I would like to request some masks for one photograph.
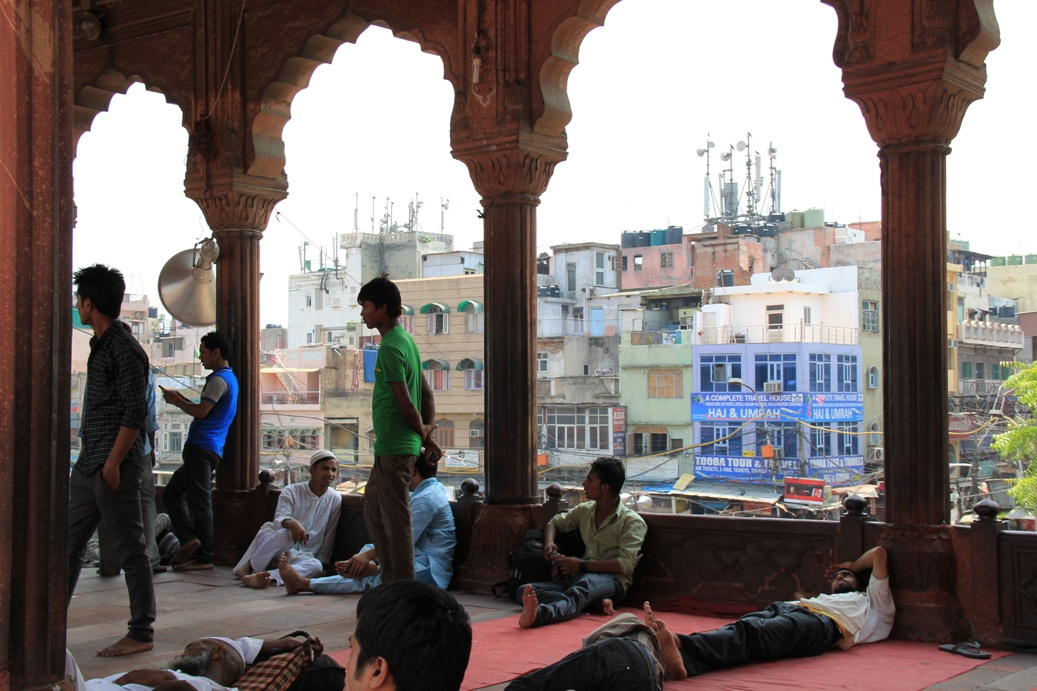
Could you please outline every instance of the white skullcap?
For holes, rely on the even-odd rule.
[[[235,651],[239,656],[245,667],[253,663],[258,655],[262,646],[263,641],[257,638],[245,637],[236,640],[224,637],[210,636],[203,639],[204,640],[219,641]]]

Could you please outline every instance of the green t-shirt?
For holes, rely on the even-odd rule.
[[[375,383],[372,402],[373,421],[376,438],[374,451],[376,456],[403,455],[416,455],[420,453],[422,441],[421,437],[404,418],[392,390],[392,382],[405,382],[419,414],[421,413],[422,372],[419,352],[413,339],[402,327],[396,326],[383,336],[376,359],[375,368]]]

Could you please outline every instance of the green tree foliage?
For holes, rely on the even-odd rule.
[[[1012,420],[1007,431],[994,437],[992,445],[1004,460],[1018,462],[1025,468],[1023,476],[1009,491],[1019,506],[1031,512],[1037,511],[1037,465],[1034,461],[1037,456],[1037,361],[1027,366],[1022,367],[1005,382],[1006,389],[1014,389],[1014,394],[1021,403],[1029,409],[1030,415]]]

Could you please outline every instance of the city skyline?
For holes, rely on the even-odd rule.
[[[687,233],[702,224],[705,159],[694,154],[709,139],[716,144],[711,162],[714,186],[722,164],[717,154],[752,134],[752,147],[767,162],[767,146],[774,145],[782,175],[782,210],[824,207],[827,220],[848,223],[880,219],[878,153],[856,105],[842,95],[841,74],[830,59],[836,24],[834,10],[811,0],[770,3],[757,0],[703,5],[670,0],[618,3],[584,41],[568,89],[574,117],[568,127],[569,159],[558,165],[538,211],[539,247],[586,240],[619,244],[622,231],[682,225]],[[478,198],[464,165],[449,155],[449,120],[454,94],[438,58],[373,26],[354,45],[344,44],[331,65],[320,67],[292,103],[292,119],[284,130],[290,196],[276,207],[261,244],[261,322],[287,324],[287,276],[300,270],[300,247],[308,240],[307,257],[319,266],[318,247],[330,253],[333,234],[370,229],[392,198],[396,223],[407,222],[407,204],[420,194],[422,231],[439,232],[442,199],[450,202],[442,217],[459,250],[482,238]],[[156,275],[168,258],[210,234],[196,205],[182,194],[187,137],[181,110],[136,85],[128,97],[118,96],[81,139],[74,166],[77,214],[73,253],[74,267],[105,260],[125,271],[132,291],[148,293],[157,305]],[[997,6],[1003,44],[989,55],[987,97],[971,106],[948,161],[947,223],[952,236],[971,241],[973,250],[990,254],[1027,254],[1035,249],[1009,211],[1016,199],[1024,199],[1028,166],[1008,138],[1025,130],[1025,89],[1012,89],[1037,61],[1017,37],[1037,16],[1034,4],[1016,1]],[[744,179],[744,160],[736,151],[735,180]]]

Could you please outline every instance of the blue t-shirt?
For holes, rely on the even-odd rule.
[[[213,407],[205,418],[195,418],[191,424],[185,444],[193,444],[212,452],[222,457],[223,451],[228,429],[235,416],[238,396],[238,382],[231,368],[227,367],[208,374],[201,398],[213,403]]]

